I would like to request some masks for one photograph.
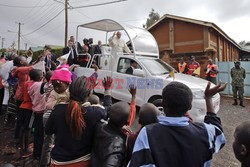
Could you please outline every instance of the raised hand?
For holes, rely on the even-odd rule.
[[[208,82],[205,92],[205,98],[210,98],[216,94],[217,93],[222,91],[226,88],[227,84],[228,83],[221,84],[221,82],[217,85],[211,88],[210,89],[211,83],[212,82]]]
[[[129,86],[129,90],[128,90],[132,96],[135,96],[136,94],[136,86],[132,84]]]
[[[105,78],[104,79],[102,82],[103,86],[105,89],[106,90],[110,89],[112,85],[113,81],[114,80],[110,77],[108,76]]]

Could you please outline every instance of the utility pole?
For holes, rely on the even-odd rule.
[[[27,43],[25,43],[25,50],[27,50]]]
[[[67,45],[68,31],[68,0],[65,0],[65,44],[64,42],[66,48]]]
[[[2,50],[4,45],[4,39],[6,38],[2,38]]]
[[[18,55],[20,55],[20,42],[21,28],[21,23],[19,21],[18,26],[19,24],[18,33]]]
[[[18,29],[18,55],[20,55],[20,43],[21,29],[21,25],[24,25],[19,22],[17,23],[19,28]]]

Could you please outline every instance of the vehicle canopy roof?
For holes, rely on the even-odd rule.
[[[158,59],[159,53],[158,46],[154,37],[146,30],[142,28],[137,27],[122,23],[119,23],[113,20],[107,19],[97,21],[80,25],[76,28],[78,33],[78,28],[80,27],[97,30],[106,32],[107,33],[117,31],[125,31],[129,39],[128,43],[131,43],[134,55],[157,57]]]

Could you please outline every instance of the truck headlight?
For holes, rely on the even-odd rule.
[[[195,99],[204,99],[204,91],[200,89],[192,89],[193,97]]]

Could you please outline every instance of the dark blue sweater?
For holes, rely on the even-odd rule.
[[[205,118],[204,123],[188,123],[188,118],[184,117],[165,117],[163,116],[159,117],[159,123],[149,125],[143,128],[140,132],[135,144],[131,160],[128,166],[131,167],[145,166],[150,167],[209,167],[211,163],[213,153],[218,151],[224,146],[225,142],[225,137],[223,133],[220,120],[214,113],[209,113]]]
[[[55,134],[56,138],[55,139],[55,146],[52,150],[51,155],[52,159],[61,162],[69,161],[74,160],[90,153],[93,145],[95,129],[98,122],[102,119],[106,119],[107,115],[107,110],[102,108],[93,106],[89,106],[85,107],[84,119],[86,124],[86,129],[85,127],[84,134],[78,139],[73,137],[69,126],[66,122],[65,113],[67,108],[67,104],[60,104],[55,107],[49,118],[45,127],[45,134],[50,135]],[[111,105],[111,96],[106,96],[104,97],[106,105]]]

